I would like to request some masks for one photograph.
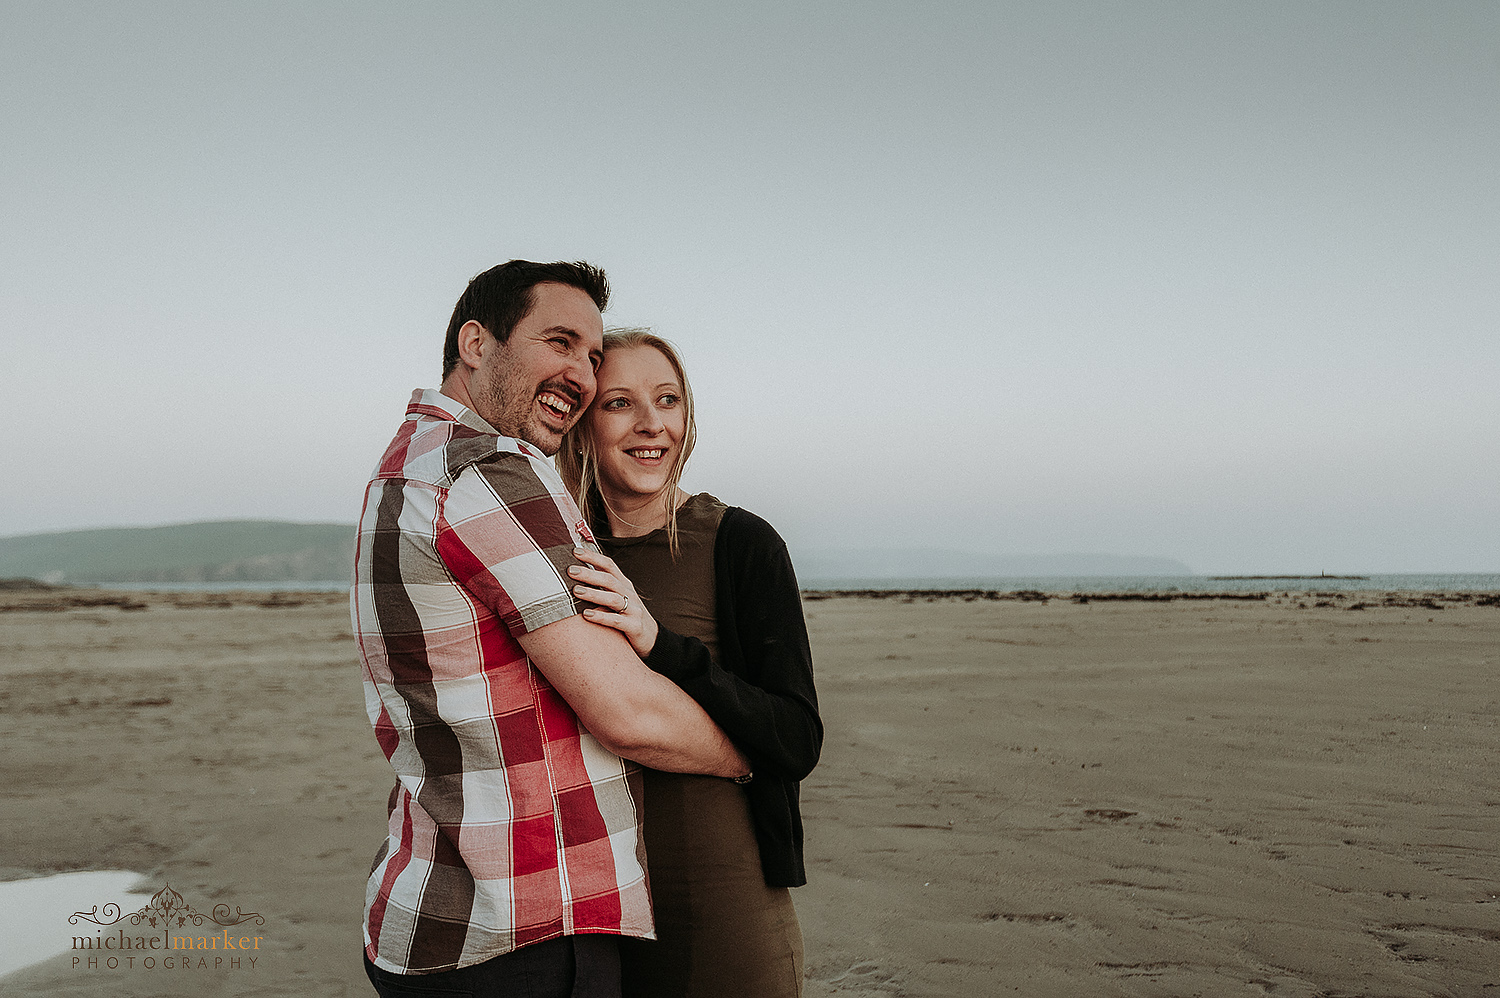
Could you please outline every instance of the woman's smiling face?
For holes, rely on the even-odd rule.
[[[621,500],[631,508],[665,490],[681,451],[686,422],[683,388],[669,359],[652,346],[630,346],[608,350],[597,373],[596,400],[585,417],[598,464],[600,491],[612,505]]]

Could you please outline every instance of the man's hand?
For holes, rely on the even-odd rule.
[[[577,614],[517,637],[524,651],[602,745],[618,755],[659,770],[733,777],[750,774],[750,764],[702,709],[670,681],[646,668],[618,631],[594,625]]]

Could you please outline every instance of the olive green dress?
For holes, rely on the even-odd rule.
[[[627,998],[675,998],[679,996],[778,998],[802,995],[802,937],[788,889],[765,885],[746,795],[740,786],[721,778],[645,770],[644,806],[647,859],[658,941],[621,938],[623,995]],[[598,538],[602,547],[620,566],[661,626],[703,640],[718,661],[713,555],[717,530],[726,505],[706,493],[693,496],[678,509],[679,557],[671,559],[665,528],[639,538]]]

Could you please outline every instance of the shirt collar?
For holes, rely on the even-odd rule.
[[[472,410],[436,389],[416,389],[413,393],[406,411],[407,419],[416,419],[424,416],[457,422],[479,432],[498,436],[503,435]]]
[[[456,422],[482,433],[512,439],[522,453],[545,460],[546,456],[531,444],[518,438],[506,437],[471,409],[436,389],[418,389],[413,392],[406,411],[406,419],[433,418]]]

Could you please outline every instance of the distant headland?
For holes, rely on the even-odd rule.
[[[1323,573],[1315,575],[1234,575],[1210,576],[1209,578],[1215,581],[1285,580],[1301,581],[1322,579],[1331,580],[1368,580],[1370,576],[1360,575],[1338,575]]]
[[[285,582],[332,582],[351,578],[355,525],[334,523],[299,523],[259,520],[234,520],[152,527],[95,529],[0,538],[0,578],[27,578],[55,584]]]

